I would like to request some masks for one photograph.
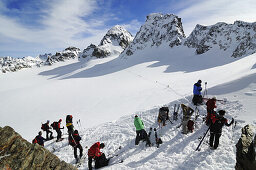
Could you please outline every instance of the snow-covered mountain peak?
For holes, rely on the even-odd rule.
[[[198,24],[183,44],[189,47],[196,48],[196,53],[201,54],[206,52],[212,48],[216,47],[223,51],[230,50],[232,54],[230,55],[233,57],[239,57],[255,53],[256,51],[256,23],[249,23],[241,21],[235,21],[234,24],[229,24],[222,22],[216,23],[215,25],[207,26],[203,26]]]
[[[140,30],[136,35],[133,41],[128,47],[123,54],[123,55],[127,55],[129,56],[133,54],[136,50],[141,50],[145,48],[146,47],[154,46],[158,47],[162,44],[167,44],[171,47],[181,45],[182,39],[186,38],[185,37],[181,21],[181,19],[176,16],[172,14],[166,14],[154,13],[149,15],[148,14],[145,24],[141,26]]]
[[[81,58],[93,57],[102,58],[114,55],[118,55],[130,44],[133,39],[132,35],[124,28],[122,26],[118,25],[116,25],[109,30],[103,38],[98,46],[92,44],[85,49],[81,55]]]

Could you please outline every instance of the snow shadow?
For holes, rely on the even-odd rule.
[[[82,61],[64,66],[63,66],[47,71],[42,72],[38,75],[51,76],[55,76],[51,79],[61,77],[63,79],[82,78],[86,78],[97,77],[106,75],[121,71],[139,64],[146,63],[151,63],[146,67],[151,68],[165,66],[167,66],[164,72],[166,73],[182,71],[183,72],[193,72],[197,71],[211,68],[224,65],[242,58],[236,59],[231,57],[227,57],[229,53],[227,52],[217,51],[211,50],[204,54],[198,55],[194,54],[194,49],[190,49],[183,47],[178,47],[171,49],[153,48],[145,49],[142,51],[137,51],[136,55],[130,56],[122,57],[122,55],[112,60],[103,63],[97,64],[92,67],[87,68],[86,63],[88,62],[92,62],[91,60],[87,61]],[[98,61],[103,59],[94,59],[93,63]],[[72,74],[75,70],[76,72]]]
[[[212,88],[208,89],[208,93],[212,95],[221,95],[235,92],[243,89],[247,87],[248,87],[248,85],[252,83],[256,83],[256,73],[246,76],[240,79],[223,84],[216,86]]]

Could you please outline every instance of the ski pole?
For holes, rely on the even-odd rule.
[[[210,129],[211,126],[209,126],[209,127],[204,135],[197,148],[196,147],[196,151],[200,151],[200,149],[199,149],[201,144],[203,141],[206,135]]]

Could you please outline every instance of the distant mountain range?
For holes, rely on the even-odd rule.
[[[93,44],[90,45],[81,52],[79,48],[73,47],[69,47],[64,50],[53,55],[49,54],[40,55],[36,58],[30,57],[19,58],[5,57],[0,57],[0,72],[6,73],[7,72],[13,72],[25,68],[36,66],[51,65],[57,62],[78,58],[80,61],[89,60],[92,58],[103,58],[111,56],[129,57],[139,51],[144,50],[147,48],[157,48],[160,46],[168,46],[168,48],[182,47],[183,48],[191,48],[195,49],[195,53],[199,55],[208,52],[212,49],[217,49],[224,52],[229,51],[231,55],[226,57],[243,57],[252,54],[256,52],[256,22],[250,23],[239,21],[235,21],[234,24],[229,24],[221,22],[211,26],[207,26],[197,25],[190,35],[186,39],[181,20],[178,16],[171,14],[166,14],[154,13],[147,16],[146,22],[141,27],[134,38],[124,27],[117,25],[110,29],[102,39],[98,46]]]

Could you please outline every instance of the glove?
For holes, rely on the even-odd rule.
[[[231,124],[235,123],[234,122],[234,118],[232,118]]]

